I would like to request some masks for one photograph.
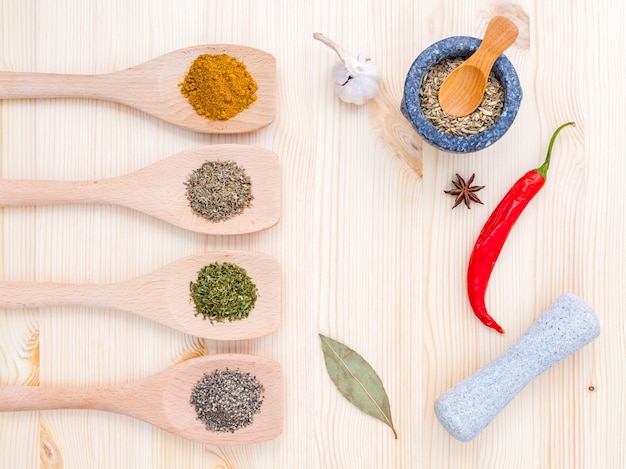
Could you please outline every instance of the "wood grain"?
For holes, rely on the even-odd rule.
[[[242,341],[202,340],[130,314],[83,307],[49,306],[31,310],[0,310],[0,385],[110,386],[142,379],[191,356],[220,353],[247,353],[276,359],[283,370],[283,434],[271,441],[240,447],[203,445],[180,438],[131,417],[87,410],[0,413],[0,467],[81,469],[92,468],[325,468],[586,469],[626,467],[624,398],[626,394],[624,292],[626,253],[623,179],[626,172],[623,112],[625,97],[619,77],[626,73],[623,27],[626,9],[617,1],[506,2],[487,0],[297,2],[238,0],[147,1],[94,0],[62,2],[0,0],[0,71],[93,75],[120,71],[180,48],[204,44],[239,44],[264,50],[276,58],[276,116],[271,124],[256,132],[233,135],[193,133],[127,106],[89,98],[5,100],[0,105],[2,179],[95,180],[123,175],[194,147],[233,143],[259,146],[279,155],[281,170],[281,216],[278,224],[262,232],[229,236],[196,234],[130,209],[107,206],[16,207],[0,211],[1,280],[106,284],[140,276],[189,255],[221,249],[252,250],[275,256],[282,268],[280,328],[267,337]],[[406,72],[419,53],[434,42],[454,34],[481,37],[494,14],[510,17],[521,30],[517,42],[505,52],[518,72],[525,97],[513,126],[499,142],[477,154],[449,155],[422,144],[398,112]],[[471,443],[455,442],[439,424],[432,405],[439,394],[504,351],[560,293],[575,292],[593,306],[602,322],[601,336],[580,353],[537,378]],[[507,332],[503,337],[488,330],[472,315],[464,289],[465,270],[473,242],[491,211],[517,178],[543,161],[549,136],[558,125],[572,119],[578,126],[559,137],[546,186],[518,221],[498,261],[488,289],[487,303]],[[385,425],[360,413],[344,400],[325,373],[318,332],[336,338],[359,352],[378,372],[388,392],[398,441]],[[366,52],[383,70],[382,92],[365,106],[350,106],[336,99],[330,74],[337,57],[310,37],[319,30],[349,50]],[[475,172],[484,206],[450,210],[452,199],[443,192],[457,172],[465,177]]]

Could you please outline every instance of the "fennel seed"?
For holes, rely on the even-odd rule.
[[[489,76],[483,99],[477,109],[469,115],[459,118],[445,113],[440,107],[438,95],[440,87],[447,76],[467,59],[461,58],[450,58],[433,65],[426,74],[423,80],[419,91],[420,105],[425,116],[437,129],[453,136],[464,137],[478,134],[485,131],[495,124],[502,112],[504,105],[504,88],[492,70]]]

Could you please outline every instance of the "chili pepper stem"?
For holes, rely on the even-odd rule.
[[[556,129],[551,138],[548,149],[546,158],[543,164],[535,170],[545,179],[547,179],[547,173],[549,168],[552,150],[557,136],[564,127],[571,126],[575,126],[575,122],[569,122],[562,125]]]

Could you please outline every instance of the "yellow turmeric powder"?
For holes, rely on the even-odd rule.
[[[252,76],[247,70],[245,64],[230,56],[225,54],[212,55],[208,54],[202,54],[197,57],[190,67],[183,82],[179,84],[182,94],[186,97],[197,113],[213,120],[226,120],[234,117],[247,108],[256,100],[255,91],[259,88]]]

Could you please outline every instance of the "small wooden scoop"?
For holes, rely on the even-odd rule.
[[[282,431],[282,381],[280,364],[272,360],[250,355],[224,354],[194,358],[175,365],[159,373],[139,381],[118,386],[89,388],[42,386],[0,386],[0,411],[30,411],[68,409],[92,409],[117,413],[135,417],[165,430],[175,435],[205,444],[218,445],[241,445],[255,443],[276,438]],[[217,370],[238,370],[252,374],[264,387],[263,402],[259,411],[254,417],[252,424],[232,432],[217,432],[207,429],[197,418],[196,411],[189,401],[196,383],[206,374]]]
[[[30,308],[69,305],[119,310],[142,316],[188,334],[215,340],[233,340],[252,339],[266,335],[276,330],[280,322],[281,298],[281,272],[279,263],[275,258],[261,253],[246,251],[214,251],[181,259],[143,276],[124,282],[108,284],[75,284],[44,282],[0,282],[0,308]],[[256,304],[247,318],[230,322],[211,322],[195,315],[195,306],[190,296],[190,281],[197,281],[197,273],[202,267],[217,262],[229,262],[245,269],[258,291]]]
[[[275,57],[261,50],[238,45],[220,44],[194,46],[174,51],[128,69],[100,75],[72,75],[41,73],[0,72],[0,99],[31,98],[87,98],[119,102],[171,123],[197,132],[210,133],[241,133],[253,131],[269,125],[275,117],[276,75]],[[198,114],[181,93],[179,85],[184,79],[191,64],[201,54],[227,54],[244,63],[258,86],[256,101],[247,109],[233,118],[225,121],[212,121]]]
[[[182,228],[207,234],[224,235],[251,233],[268,228],[276,224],[280,217],[280,169],[277,155],[269,150],[245,145],[225,144],[201,147],[177,154],[147,167],[119,177],[92,181],[57,181],[0,179],[0,206],[23,206],[69,204],[109,204],[127,207],[150,215]],[[194,213],[187,198],[185,183],[189,175],[206,161],[231,160],[237,162],[251,179],[253,202],[243,212],[224,222],[211,222]]]
[[[518,29],[513,22],[503,16],[496,16],[490,21],[480,46],[466,61],[450,73],[441,86],[439,93],[439,100],[442,110],[446,113],[458,117],[463,117],[473,112],[481,103],[490,72],[497,58],[510,46],[514,43],[518,35]]]

